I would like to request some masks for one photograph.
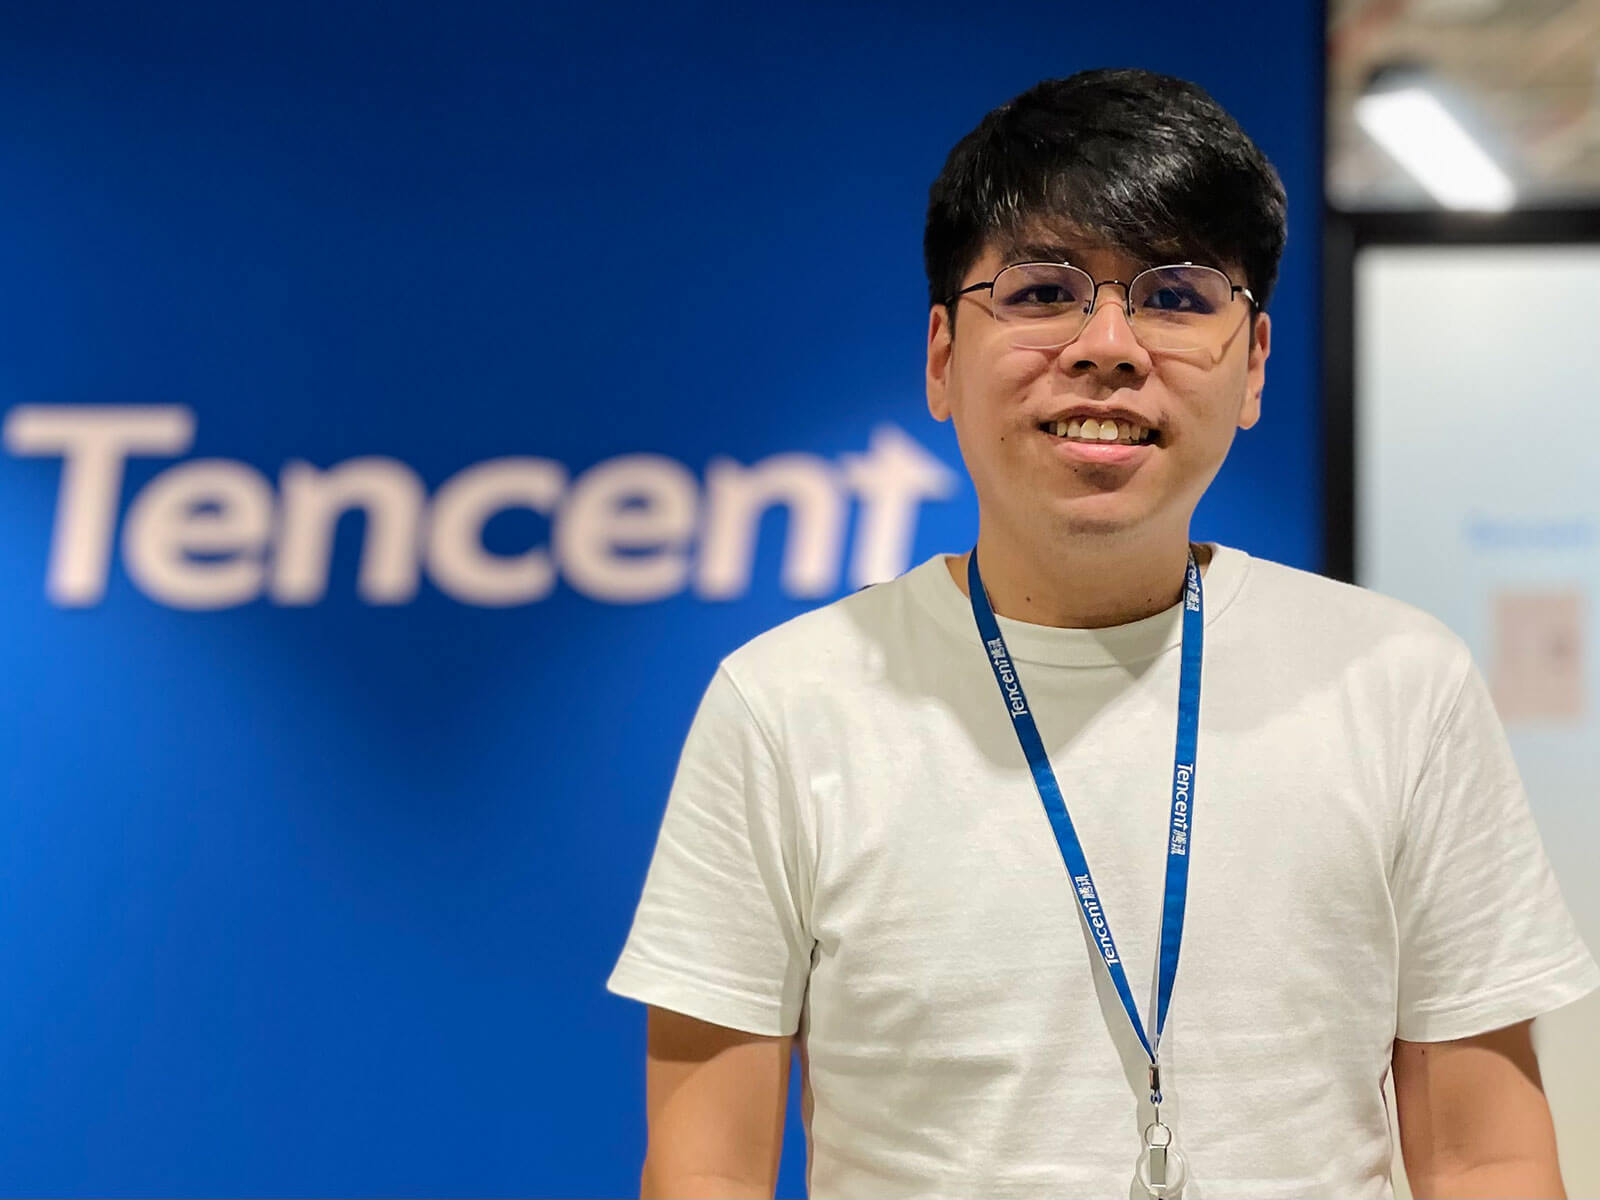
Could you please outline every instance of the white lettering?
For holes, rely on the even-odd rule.
[[[596,463],[571,482],[562,463],[537,457],[503,457],[468,466],[446,481],[431,500],[415,469],[396,459],[367,455],[324,467],[293,458],[279,472],[280,497],[255,466],[229,459],[194,460],[168,468],[132,499],[121,541],[130,577],[151,598],[185,608],[219,608],[246,603],[262,594],[282,605],[313,605],[326,597],[340,525],[347,513],[360,512],[362,532],[355,593],[368,604],[404,604],[416,598],[423,570],[442,591],[464,603],[501,607],[543,599],[562,577],[576,590],[599,601],[634,604],[677,595],[691,582],[702,599],[729,599],[749,590],[765,515],[780,504],[786,510],[779,584],[790,597],[823,597],[838,589],[853,496],[861,501],[847,577],[855,587],[895,577],[908,567],[919,504],[951,495],[957,475],[902,431],[887,423],[872,430],[868,451],[829,461],[810,453],[780,452],[747,466],[722,456],[708,464],[704,488],[685,464],[657,454],[629,454]],[[129,459],[184,454],[195,440],[195,416],[184,406],[116,407],[23,405],[5,415],[4,446],[18,456],[61,457],[61,475],[46,577],[47,596],[62,606],[88,606],[104,598],[117,540],[118,509]],[[497,515],[515,509],[549,518],[549,540],[512,553],[486,545],[485,531]],[[1012,708],[1026,711],[1011,664],[995,652],[1007,672]]]
[[[775,454],[747,468],[730,458],[713,458],[706,471],[707,514],[695,579],[695,593],[703,599],[728,599],[746,592],[750,585],[761,514],[778,502],[789,506],[788,527],[780,578],[783,590],[792,597],[826,596],[836,588],[848,507],[837,483],[833,465],[810,453]]]
[[[904,570],[910,556],[917,509],[922,500],[942,500],[953,494],[959,476],[895,425],[881,424],[872,431],[867,455],[841,455],[843,477],[863,503],[849,569],[850,586],[858,587],[891,579]]]
[[[221,609],[246,603],[260,596],[265,574],[264,554],[272,532],[273,494],[269,481],[249,465],[224,459],[198,459],[166,469],[141,490],[131,503],[123,533],[123,556],[130,579],[151,597],[179,609]]]
[[[990,639],[986,643],[1006,700],[1014,717],[1021,716],[1027,712],[1026,704],[1021,692],[1021,686],[1004,648],[1003,639]]]
[[[52,602],[65,607],[92,606],[104,598],[116,517],[126,459],[135,456],[174,456],[184,453],[193,442],[196,421],[191,410],[180,406],[63,406],[22,405],[8,412],[3,437],[8,452],[20,456],[60,456],[63,461],[45,590]]]
[[[1074,886],[1080,898],[1082,907],[1091,929],[1091,934],[1098,943],[1103,957],[1108,964],[1114,964],[1119,962],[1108,924],[1105,920],[1090,876],[1086,874],[1074,876]]]
[[[653,454],[632,454],[601,462],[579,476],[561,509],[555,530],[554,547],[565,578],[574,588],[593,598],[625,603],[638,603],[665,598],[683,589],[689,574],[688,546],[694,530],[699,488],[694,476],[676,460]],[[619,550],[643,551],[624,555]]]
[[[336,526],[341,514],[359,508],[365,515],[363,545],[357,580],[357,593],[370,604],[399,604],[413,600],[419,585],[419,533],[426,496],[421,480],[409,466],[390,458],[364,456],[323,471],[299,459],[285,464],[280,479],[282,498],[281,524],[270,584],[272,600],[284,605],[309,605],[320,601],[326,594]]]
[[[495,555],[486,550],[481,539],[488,518],[507,509],[523,508],[547,515],[554,511],[566,483],[566,469],[557,462],[537,458],[507,457],[487,461],[462,470],[444,483],[436,494],[427,537],[429,577],[444,591],[464,602],[493,607],[510,606],[544,598],[553,589],[557,575],[546,551],[533,547],[516,556]]]

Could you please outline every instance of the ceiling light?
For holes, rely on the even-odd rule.
[[[1416,85],[1369,93],[1356,100],[1355,114],[1362,127],[1445,208],[1461,210],[1503,211],[1512,207],[1516,194],[1509,178],[1430,91]]]

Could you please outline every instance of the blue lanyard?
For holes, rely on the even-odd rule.
[[[968,579],[971,605],[993,672],[1029,765],[1089,930],[1105,962],[1126,1013],[1151,1062],[1151,1101],[1160,1105],[1159,1048],[1179,959],[1187,892],[1191,820],[1194,801],[1204,623],[1200,571],[1191,550],[1185,584],[1176,747],[1160,945],[1155,1029],[1147,1036],[1081,846],[1001,632],[984,589],[975,547],[969,558]]]

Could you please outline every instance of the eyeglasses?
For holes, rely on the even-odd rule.
[[[1157,266],[1139,272],[1131,281],[1107,280],[1096,283],[1086,271],[1066,263],[1026,262],[1005,266],[992,281],[966,286],[944,301],[949,305],[968,293],[990,290],[994,319],[1015,330],[1014,346],[1031,349],[1059,349],[1077,339],[1094,312],[1100,288],[1113,284],[1125,290],[1124,310],[1134,335],[1146,349],[1164,351],[1198,350],[1218,346],[1232,335],[1237,326],[1232,302],[1242,293],[1253,313],[1257,307],[1253,294],[1216,268],[1188,263]]]

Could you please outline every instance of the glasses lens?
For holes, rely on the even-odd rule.
[[[1231,280],[1221,272],[1209,267],[1174,265],[1147,270],[1134,280],[1129,297],[1132,327],[1136,336],[1148,349],[1193,350],[1217,346],[1228,338],[1238,317]]]
[[[1072,266],[1026,262],[1008,267],[999,274],[994,283],[993,301],[996,318],[1014,330],[1013,344],[1023,348],[1050,349],[1064,346],[1076,338],[1086,322],[1093,300],[1094,284],[1086,273]]]

